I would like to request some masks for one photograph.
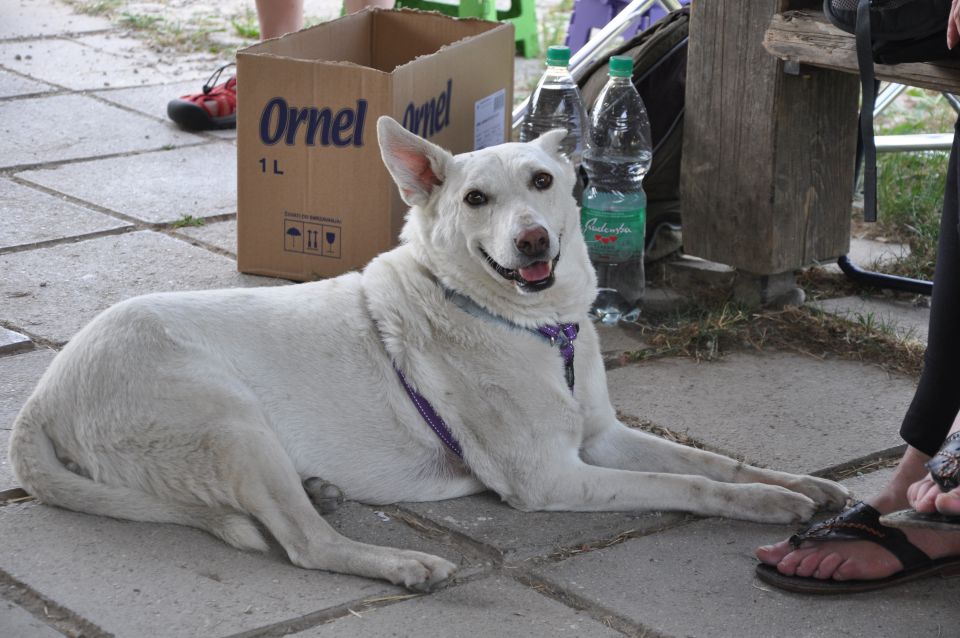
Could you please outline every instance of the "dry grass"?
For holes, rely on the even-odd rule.
[[[879,365],[887,371],[917,377],[922,369],[924,346],[915,342],[898,339],[888,325],[870,321],[850,321],[810,308],[790,308],[780,311],[760,311],[748,310],[729,302],[713,308],[695,310],[673,321],[656,325],[643,325],[650,344],[647,348],[623,355],[622,363],[671,356],[689,357],[699,361],[713,361],[732,351],[752,350],[760,352],[771,350],[795,352],[821,360],[837,358]]]
[[[896,466],[900,460],[900,455],[893,457],[882,457],[872,460],[831,473],[830,478],[836,481],[842,481],[857,476],[874,472],[879,470]]]

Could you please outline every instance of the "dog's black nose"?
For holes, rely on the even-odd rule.
[[[515,245],[520,252],[529,257],[535,257],[540,256],[549,249],[549,236],[547,232],[543,227],[539,225],[523,230],[515,240]]]

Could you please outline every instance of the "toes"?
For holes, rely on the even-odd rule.
[[[837,566],[831,578],[838,581],[853,580],[873,580],[888,576],[902,569],[900,562],[882,549],[883,555],[872,553],[868,556],[866,555],[850,556]]]
[[[399,579],[392,581],[396,584],[402,584],[409,589],[420,592],[429,592],[434,590],[436,586],[448,579],[457,569],[456,565],[442,558],[417,552],[412,552],[405,556],[399,571]]]
[[[755,555],[762,562],[772,566],[776,565],[789,553],[794,550],[787,539],[778,543],[757,548]]]
[[[796,575],[797,570],[805,558],[817,551],[815,548],[803,548],[789,553],[776,565],[779,572],[785,575]]]
[[[851,497],[850,491],[845,487],[833,481],[811,476],[798,476],[795,480],[785,485],[788,489],[798,492],[810,498],[820,507],[828,509],[841,509]]]
[[[823,553],[818,551],[808,555],[800,561],[795,572],[796,575],[802,577],[811,577],[816,571],[824,557]]]
[[[833,552],[823,557],[813,575],[815,578],[826,579],[831,579],[837,568],[846,560],[840,553]]]
[[[952,492],[940,493],[935,497],[935,506],[937,511],[943,514],[950,515],[960,515],[960,490],[953,490]]]

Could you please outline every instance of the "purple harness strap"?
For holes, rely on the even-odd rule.
[[[574,341],[578,335],[579,325],[575,323],[556,325],[546,325],[530,331],[549,340],[551,345],[559,345],[559,349],[563,359],[565,375],[568,386],[572,393],[574,386],[574,374],[573,370],[574,354]],[[410,385],[401,371],[395,366],[398,375],[408,395],[423,418],[429,426],[447,447],[461,459],[463,456],[462,449],[443,419],[436,412],[430,403]]]
[[[442,418],[436,412],[430,403],[421,395],[412,388],[401,371],[395,368],[400,379],[408,395],[425,421],[446,446],[459,457],[462,458],[462,449],[447,426]]]
[[[548,338],[553,346],[559,341],[559,349],[563,358],[565,375],[568,387],[572,392],[574,388],[574,370],[573,366],[574,356],[574,346],[573,341],[578,337],[579,325],[574,323],[568,323],[566,324],[541,326],[537,330],[540,334]]]

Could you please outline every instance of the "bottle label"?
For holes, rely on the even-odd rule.
[[[636,260],[643,255],[646,214],[646,207],[628,211],[608,211],[582,207],[581,212],[581,227],[591,260],[606,263],[622,263]]]

